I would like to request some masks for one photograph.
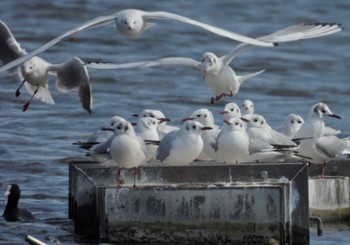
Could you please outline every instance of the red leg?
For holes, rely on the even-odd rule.
[[[216,97],[211,97],[211,104],[213,104],[218,101],[222,98],[226,96],[232,97],[233,96],[233,92],[231,90],[229,94],[223,93],[219,94],[221,95],[216,95]]]
[[[21,88],[26,81],[27,80],[23,80],[21,84],[17,89],[15,94],[17,98],[18,96],[19,98],[20,93],[21,95],[20,90]]]
[[[28,108],[30,104],[31,101],[38,91],[39,87],[37,87],[37,88],[34,92],[30,99],[25,103],[23,107],[22,112],[25,112]]]

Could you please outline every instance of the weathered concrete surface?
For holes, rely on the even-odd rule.
[[[283,244],[309,244],[309,229],[308,178],[308,167],[304,164],[264,164],[222,165],[208,163],[204,165],[196,166],[167,167],[161,166],[145,166],[138,168],[135,176],[133,170],[122,170],[119,175],[119,169],[115,167],[105,167],[92,163],[75,162],[70,164],[69,215],[75,222],[76,232],[96,236],[108,241],[129,242],[191,242],[228,243],[238,242],[242,244],[253,243],[258,244],[269,238],[275,239]]]
[[[340,177],[333,176],[329,177],[326,177],[322,179],[318,178],[309,178],[309,195],[310,215],[319,216],[324,221],[337,221],[348,220],[350,216],[350,204],[349,181],[349,177]]]

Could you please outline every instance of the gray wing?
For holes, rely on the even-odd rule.
[[[201,62],[199,62],[191,58],[181,57],[167,57],[169,58],[156,59],[158,60],[143,61],[127,63],[106,63],[92,62],[88,62],[86,63],[86,67],[96,69],[119,69],[140,68],[144,68],[156,66],[171,65],[177,65],[190,66],[195,68],[199,70],[201,69]]]
[[[17,58],[14,60],[0,67],[0,72],[2,72],[17,66],[22,63],[37,55],[51,47],[61,41],[69,38],[78,33],[104,25],[114,22],[116,17],[115,15],[109,15],[111,16],[106,16],[98,17],[83,24],[66,32],[63,34],[53,39],[42,46],[27,54]]]
[[[26,54],[25,50],[21,48],[19,43],[16,40],[10,30],[4,22],[0,20],[0,66],[1,66],[10,62]],[[16,68],[8,71],[11,73],[15,72]]]
[[[343,29],[339,24],[331,23],[315,23],[307,24],[301,23],[303,24],[298,24],[290,26],[286,28],[279,30],[268,35],[257,38],[259,40],[267,42],[278,43],[295,41],[305,39],[315,38],[319,37],[333,34],[342,30]],[[240,44],[233,50],[228,54],[222,57],[225,64],[229,64],[237,55],[247,48],[252,46],[252,45],[245,43]]]
[[[199,27],[215,34],[235,40],[244,43],[248,43],[254,45],[267,47],[271,47],[275,46],[275,44],[271,42],[266,42],[262,40],[255,39],[222,29],[214,26],[197,21],[183,16],[167,12],[160,11],[156,12],[148,12],[142,11],[142,13],[143,17],[151,19],[168,19],[177,21],[185,23],[191,25]]]
[[[174,140],[177,136],[179,130],[175,130],[165,135],[161,141],[160,142],[157,152],[157,159],[158,159],[162,162],[168,157],[172,148],[172,145]]]
[[[327,157],[332,158],[333,158],[340,154],[347,148],[347,143],[342,140],[341,140],[335,136],[323,136],[325,137],[320,137],[317,141],[315,146],[317,150],[326,155]]]
[[[267,142],[260,140],[254,139],[250,139],[249,142],[249,154],[253,154],[265,151],[266,150],[273,150],[273,147]]]
[[[76,57],[74,57],[64,63],[56,65],[50,65],[49,71],[57,76],[56,85],[58,89],[62,91],[77,90],[82,107],[86,110],[91,114],[92,106],[92,92],[90,84],[89,76],[86,68],[84,65],[83,61]]]

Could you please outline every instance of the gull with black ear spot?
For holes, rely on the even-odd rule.
[[[223,115],[224,120],[228,120],[227,121],[234,117],[241,117],[241,111],[239,107],[236,103],[232,102],[230,102],[225,105],[223,110],[219,113],[222,115]]]
[[[324,177],[325,173],[326,163],[330,160],[342,155],[349,154],[349,151],[347,143],[344,140],[340,139],[334,135],[329,135],[325,134],[326,130],[324,119],[331,117],[332,118],[341,119],[341,117],[333,113],[328,106],[324,103],[320,102],[313,105],[310,110],[307,118],[305,122],[294,136],[294,140],[300,142],[298,150],[300,155],[308,157],[307,161],[310,163],[323,164],[322,170],[321,177]]]
[[[191,163],[199,156],[203,149],[203,141],[201,137],[202,132],[206,130],[210,130],[213,128],[204,126],[200,123],[196,121],[190,120],[186,120],[183,124],[180,129],[171,132],[164,136],[164,138],[160,141],[157,153],[157,157],[160,161],[166,165],[188,165]]]
[[[63,63],[59,64],[50,64],[38,56],[34,56],[22,63],[20,63],[8,71],[12,72],[16,72],[22,82],[16,91],[17,98],[21,94],[19,89],[24,85],[31,96],[29,100],[24,105],[22,111],[26,111],[34,97],[37,98],[46,103],[51,104],[55,103],[49,90],[49,81],[50,75],[56,76],[56,86],[58,90],[63,92],[72,91],[77,91],[82,106],[90,115],[92,112],[92,92],[88,73],[83,61],[77,57],[74,57]],[[0,64],[5,64],[15,59],[18,59],[25,56],[26,52],[16,40],[11,32],[4,22],[0,21]]]
[[[21,196],[21,192],[20,188],[18,184],[9,184],[7,190],[4,195],[7,196],[7,203],[3,214],[2,216],[6,219],[4,220],[13,222],[17,221],[28,221],[33,220],[35,219],[32,213],[26,209],[20,208],[19,208],[18,204]]]
[[[299,115],[291,113],[286,118],[282,126],[276,130],[283,134],[290,138],[290,139],[294,138],[295,133],[298,131],[304,122],[304,119]]]
[[[245,81],[258,75],[266,70],[262,70],[244,75],[237,75],[230,64],[235,57],[248,47],[252,47],[252,45],[243,42],[226,55],[219,57],[215,54],[211,52],[205,52],[200,61],[187,57],[170,57],[154,60],[142,61],[127,63],[112,63],[90,62],[86,64],[89,68],[102,69],[119,69],[144,68],[167,65],[173,66],[178,65],[191,67],[200,71],[208,86],[214,94],[214,95],[209,102],[214,103],[226,96],[233,96],[237,94]],[[301,24],[293,25],[257,39],[268,42],[287,42],[319,37],[332,34],[341,31],[342,27],[338,24],[318,23],[313,23],[309,24]]]

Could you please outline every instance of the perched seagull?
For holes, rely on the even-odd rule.
[[[325,126],[324,119],[328,117],[336,118],[341,120],[341,117],[333,113],[326,104],[322,103],[317,103],[311,107],[306,121],[297,132],[294,137],[296,140],[301,138],[298,151],[299,151],[300,155],[306,156],[310,158],[308,161],[311,163],[323,164],[322,172],[321,177],[324,177],[325,172],[326,162],[340,155],[347,154],[349,153],[348,146],[345,140],[340,139],[334,135],[329,135],[325,136]]]
[[[265,141],[250,138],[246,131],[245,123],[238,117],[234,117],[228,120],[225,120],[220,133],[218,136],[214,145],[212,145],[216,153],[213,155],[215,161],[226,163],[236,163],[249,162],[260,161],[273,158],[282,154],[274,150],[274,149],[270,144]]]
[[[16,92],[17,98],[20,94],[20,88],[24,85],[32,97],[27,101],[23,107],[23,111],[27,110],[33,97],[35,97],[46,103],[54,104],[54,101],[51,95],[48,87],[49,75],[54,75],[57,77],[56,84],[57,89],[63,92],[70,91],[78,91],[79,98],[83,108],[91,114],[92,110],[92,94],[88,72],[82,60],[76,57],[74,57],[61,64],[51,64],[36,56],[32,56],[31,58],[14,66],[8,71],[12,73],[17,72],[22,82]],[[20,45],[16,40],[11,32],[4,22],[0,21],[0,65],[6,64],[16,59],[26,56],[26,51],[20,47]]]
[[[112,126],[113,127],[105,128],[103,129],[115,133],[111,142],[109,151],[112,159],[119,167],[124,168],[133,168],[139,166],[147,161],[147,155],[146,146],[142,138],[137,136],[131,123],[125,120]]]
[[[256,114],[252,114],[250,115],[246,115],[243,117],[241,119],[247,122],[247,132],[250,138],[259,140],[264,141],[272,145],[281,146],[292,147],[296,147],[297,145],[290,139],[286,136],[281,133],[278,132],[270,127],[263,116]]]
[[[160,139],[160,140],[168,133],[172,131],[180,129],[178,127],[172,126],[167,124],[167,121],[171,121],[170,120],[166,118],[164,114],[160,110],[148,109],[144,109],[141,113],[137,114],[133,114],[133,116],[137,118],[146,117],[150,117],[158,119],[158,120],[162,120],[162,123],[160,123],[158,129],[157,129]]]
[[[225,96],[233,96],[238,93],[242,85],[246,80],[255,76],[263,72],[264,70],[242,76],[238,76],[235,72],[229,65],[234,58],[245,49],[252,46],[252,45],[245,43],[240,43],[236,48],[226,55],[218,58],[213,52],[206,52],[202,57],[201,61],[198,61],[191,58],[183,57],[171,57],[150,61],[144,61],[119,64],[121,63],[107,63],[87,62],[87,66],[90,68],[101,69],[115,69],[142,68],[165,65],[180,65],[194,67],[200,71],[209,88],[214,92],[215,96],[211,98],[211,103],[213,103]],[[267,42],[287,42],[319,37],[332,34],[343,30],[339,24],[317,23],[311,24],[301,24],[293,25],[258,39]]]
[[[197,160],[208,161],[213,159],[211,158],[206,154],[204,149],[209,148],[209,144],[210,146],[215,140],[217,136],[220,131],[219,126],[215,124],[214,116],[213,115],[211,111],[205,108],[201,109],[196,110],[190,115],[192,116],[183,119],[183,121],[192,120],[196,121],[200,123],[204,126],[213,128],[211,129],[213,130],[206,130],[202,132],[201,136],[204,144],[203,149],[199,156],[198,155]]]
[[[76,145],[80,146],[79,147],[84,149],[89,150],[95,145],[104,143],[106,141],[111,137],[113,136],[113,132],[109,131],[103,130],[101,128],[97,130],[91,135],[89,137],[86,142],[79,141],[72,144]],[[113,116],[103,128],[106,128],[113,127],[115,123],[116,124],[120,122],[125,120],[125,119],[119,116]],[[106,152],[108,147],[107,148],[102,151],[105,152]]]
[[[241,117],[241,111],[239,107],[236,103],[232,102],[230,102],[225,105],[223,110],[219,113],[222,115],[223,115],[224,120],[228,120],[227,121],[234,117]]]
[[[203,149],[203,141],[201,137],[201,133],[205,130],[213,129],[210,127],[205,127],[200,123],[196,121],[190,120],[186,120],[183,124],[179,130],[173,131],[164,136],[164,138],[160,141],[157,153],[157,158],[163,163],[167,165],[187,165],[194,161],[200,154]]]
[[[243,116],[249,114],[254,114],[254,103],[250,100],[244,100],[241,107],[241,112]]]
[[[159,125],[164,122],[168,119],[164,118],[158,119],[150,117],[143,117],[138,120],[136,127],[135,125],[135,132],[137,136],[144,140],[160,141],[158,140],[160,140],[158,132]],[[148,144],[144,147],[146,147],[146,155],[147,157],[146,162],[153,158],[154,157],[155,158],[158,146],[150,144]]]
[[[291,139],[293,139],[295,134],[300,128],[304,122],[303,118],[299,115],[291,113],[291,114],[288,115],[284,122],[284,123],[277,131],[285,135]]]
[[[274,42],[256,39],[245,36],[229,31],[207,24],[176,14],[162,11],[152,12],[148,12],[135,9],[127,9],[118,12],[112,15],[98,17],[86,22],[79,26],[70,30],[55,38],[45,44],[32,52],[21,57],[17,57],[17,59],[0,68],[0,72],[10,69],[26,61],[51,47],[61,41],[66,40],[78,33],[98,27],[110,24],[115,23],[117,30],[122,34],[128,37],[138,37],[147,29],[155,25],[155,23],[148,22],[148,20],[172,20],[180,22],[199,27],[215,34],[244,43],[250,43],[248,44],[268,47],[272,47],[276,45]]]

